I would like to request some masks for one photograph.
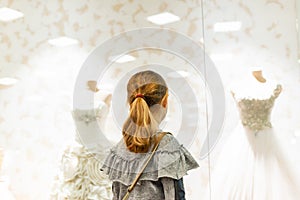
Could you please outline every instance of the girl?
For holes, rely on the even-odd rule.
[[[143,71],[133,75],[130,79],[127,85],[127,99],[130,106],[130,111],[128,119],[124,123],[122,132],[123,138],[116,146],[111,149],[107,157],[101,170],[107,174],[112,182],[113,200],[121,200],[125,195],[128,188],[136,177],[150,154],[152,149],[158,141],[161,136],[159,129],[159,125],[166,115],[167,111],[168,88],[163,78],[158,74],[152,71]],[[182,177],[187,174],[187,171],[198,167],[198,165],[189,152],[170,134],[166,134],[160,141],[157,149],[154,155],[139,179],[136,185],[130,193],[128,199],[132,199],[136,200],[141,199],[146,200],[150,199],[161,200],[166,199],[170,200],[179,199],[185,199],[183,186]]]

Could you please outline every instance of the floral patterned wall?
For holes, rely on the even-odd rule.
[[[12,77],[18,80],[16,84],[7,88],[0,87],[0,145],[4,150],[2,173],[6,178],[10,190],[16,199],[46,199],[51,195],[53,178],[57,173],[61,155],[66,146],[74,141],[76,128],[71,114],[75,81],[81,66],[91,51],[108,39],[117,34],[129,30],[145,27],[159,27],[172,29],[188,36],[204,47],[206,52],[214,62],[224,83],[227,99],[226,118],[221,139],[211,156],[212,160],[199,160],[201,167],[190,174],[186,180],[187,194],[190,199],[199,199],[207,190],[210,170],[214,168],[214,161],[222,147],[222,142],[237,122],[237,117],[234,104],[228,93],[228,86],[231,81],[247,74],[249,67],[262,66],[265,73],[283,84],[284,90],[274,110],[273,121],[283,130],[282,137],[294,156],[298,149],[300,127],[298,122],[300,110],[298,105],[300,77],[297,53],[296,8],[294,0],[282,1],[284,0],[247,1],[237,0],[203,1],[203,8],[200,1],[188,0],[139,1],[135,0],[119,1],[90,0],[86,1],[70,1],[56,0],[52,1],[30,0],[0,0],[0,7],[8,7],[24,13],[24,17],[8,22],[0,21],[0,77]],[[123,76],[131,67],[149,63],[159,63],[192,72],[190,65],[176,56],[161,52],[149,51],[142,51],[134,54],[138,59],[132,62],[119,64],[114,62],[105,84],[108,88]],[[179,16],[181,20],[165,25],[156,25],[146,20],[148,16],[167,11]],[[217,22],[236,21],[241,22],[241,29],[237,31],[216,32],[214,26]],[[202,131],[190,148],[191,152],[197,157],[206,132],[206,124],[204,120],[199,123]],[[52,46],[47,40],[65,36],[78,40],[77,44],[64,47]],[[196,91],[203,91],[203,82],[196,76],[190,76],[186,78]],[[95,96],[95,102],[103,101],[112,92],[108,89],[98,92]],[[205,108],[206,98],[204,93],[199,92],[199,104]],[[176,111],[177,101],[173,100],[170,112],[171,117]],[[108,129],[113,127],[110,114],[107,123]],[[176,120],[170,120],[169,128],[176,127]],[[202,110],[200,119],[206,119],[208,114]],[[295,156],[294,162],[298,167],[300,163]]]

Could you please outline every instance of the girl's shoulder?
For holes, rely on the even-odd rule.
[[[162,151],[160,150],[168,151],[172,152],[180,149],[181,147],[182,149],[182,144],[180,144],[176,138],[172,133],[168,132],[168,134],[167,134],[162,138],[158,147],[158,150],[156,151]]]
[[[178,141],[172,134],[166,134],[161,140],[159,145],[152,159],[148,164],[145,170],[145,174],[139,180],[149,180],[156,181],[163,177],[169,177],[175,179],[179,179],[186,175],[189,170],[199,167],[198,163],[196,161],[187,149],[181,144]],[[104,162],[101,170],[105,172],[109,176],[110,180],[122,182],[123,184],[128,185],[132,182],[135,177],[136,173],[138,173],[142,166],[149,157],[152,152],[146,153],[134,153],[127,150],[125,145],[122,141],[111,149],[109,154]]]
[[[178,141],[174,135],[170,134],[166,134],[162,139],[158,147],[157,151],[155,155],[155,160],[157,160],[158,177],[169,177],[177,180],[181,178],[185,175],[187,175],[187,171],[199,167],[198,163],[197,162],[193,157],[189,151],[185,148],[183,144],[182,144]]]

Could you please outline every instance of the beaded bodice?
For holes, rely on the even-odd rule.
[[[255,131],[259,131],[264,129],[267,128],[272,128],[272,125],[270,121],[270,117],[271,113],[275,100],[279,95],[281,91],[281,85],[277,85],[277,86],[274,90],[272,95],[268,98],[266,99],[244,98],[237,100],[237,105],[239,109],[241,121],[243,125],[251,130]]]
[[[88,139],[89,142],[102,135],[97,132],[98,129],[95,127],[100,127],[104,130],[106,118],[108,114],[109,110],[108,106],[104,103],[101,103],[99,107],[98,108],[84,109],[73,109],[72,114],[73,118],[76,125],[77,133],[75,137],[76,141],[81,144],[82,142],[82,138]]]
[[[99,121],[104,120],[104,119],[108,113],[108,109],[107,105],[103,102],[100,102],[100,104],[98,108],[82,109],[74,109],[72,112],[73,117],[75,121],[79,122],[83,122],[87,125],[98,120]]]

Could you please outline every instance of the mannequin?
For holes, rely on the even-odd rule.
[[[263,99],[267,98],[271,95],[273,94],[273,90],[277,87],[277,82],[271,79],[266,77],[263,73],[263,69],[260,67],[252,67],[254,68],[250,68],[250,72],[242,79],[235,82],[231,84],[230,91],[233,97],[238,99],[243,98],[252,98]]]
[[[105,156],[105,151],[104,144],[110,145],[109,144],[101,133],[100,135],[97,127],[104,127],[105,122],[111,102],[111,94],[106,94],[108,95],[96,101],[100,104],[95,109],[93,104],[83,104],[72,110],[72,114],[76,127],[76,133],[74,140],[65,149],[61,159],[60,168],[61,172],[55,177],[53,188],[53,192],[51,195],[50,199],[56,200],[61,199],[100,199],[107,200],[111,199],[111,184],[106,175],[99,170],[102,164],[102,160]],[[86,92],[98,93],[97,81],[90,80],[87,84]]]
[[[235,90],[232,92],[239,115],[239,120],[236,126],[227,137],[223,145],[213,171],[212,176],[211,188],[216,192],[212,192],[212,200],[245,199],[261,200],[259,199],[272,200],[288,199],[295,200],[300,199],[299,182],[299,178],[290,161],[289,154],[281,143],[280,133],[284,136],[285,130],[282,130],[280,126],[276,126],[271,117],[273,108],[282,90],[282,86],[278,83],[270,78],[263,77],[262,69],[252,68],[250,73],[234,84]],[[226,171],[226,176],[223,175]]]
[[[263,77],[262,70],[263,69],[256,69],[258,70],[254,70],[253,69],[252,74],[256,79],[258,81],[262,83],[265,83],[267,80]]]
[[[99,90],[97,86],[97,81],[93,80],[89,80],[87,83],[88,89],[93,92],[98,92]]]

